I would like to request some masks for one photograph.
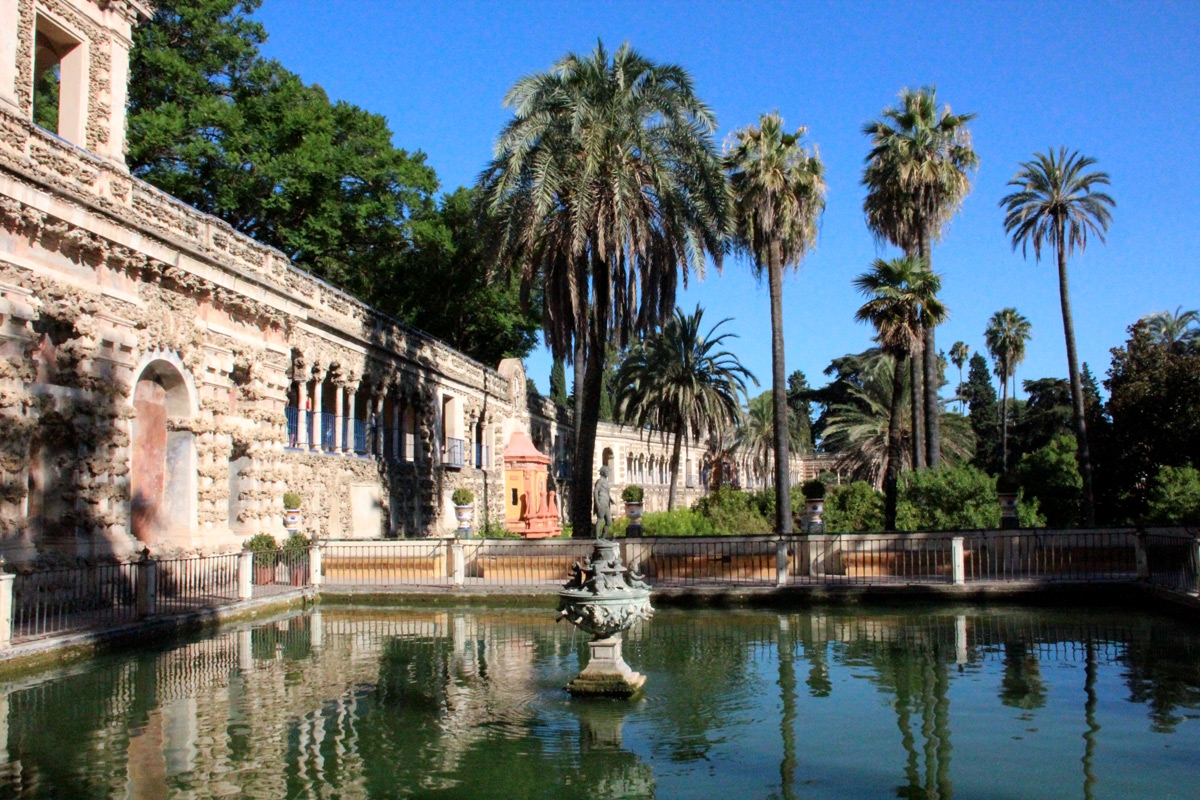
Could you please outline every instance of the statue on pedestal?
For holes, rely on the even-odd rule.
[[[611,507],[610,485],[608,479],[609,471],[607,466],[600,466],[599,471],[599,477],[595,483],[593,493],[595,514],[597,518],[595,524],[594,537],[598,539],[603,538],[609,532],[613,523]]]

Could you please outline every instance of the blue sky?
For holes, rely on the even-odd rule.
[[[1096,241],[1070,264],[1071,292],[1080,356],[1102,377],[1129,324],[1153,310],[1200,307],[1200,3],[847,3],[410,2],[266,0],[257,14],[271,36],[264,52],[331,94],[387,116],[398,147],[424,151],[446,190],[472,183],[491,155],[494,138],[510,114],[500,103],[506,90],[524,74],[546,69],[567,51],[587,51],[600,39],[613,48],[626,40],[653,60],[680,64],[692,73],[698,93],[718,114],[719,142],[766,111],[779,110],[790,127],[806,126],[825,163],[829,193],[817,248],[784,284],[787,369],[802,368],[816,386],[831,358],[870,347],[870,330],[852,320],[860,301],[850,283],[875,257],[895,254],[876,245],[862,221],[860,177],[867,144],[860,127],[894,102],[900,88],[936,85],[939,98],[956,112],[976,112],[970,131],[981,162],[971,193],[932,256],[952,318],[937,334],[941,350],[960,339],[981,352],[987,318],[1010,305],[1032,320],[1033,334],[1018,379],[1067,375],[1054,262],[1026,260],[1007,243],[998,204],[1019,164],[1037,151],[1063,144],[1092,156],[1112,178],[1111,195],[1118,201],[1106,246]],[[704,306],[707,319],[733,318],[734,350],[765,386],[770,382],[770,328],[767,285],[755,282],[746,263],[735,259],[680,294],[681,307]],[[530,374],[545,392],[551,363],[543,352],[526,360]]]

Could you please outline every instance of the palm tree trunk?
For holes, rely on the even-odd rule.
[[[595,443],[599,414],[601,389],[603,380],[603,348],[596,343],[601,339],[593,331],[584,362],[586,366],[581,384],[577,384],[576,391],[577,395],[576,408],[580,410],[576,422],[576,445],[573,463],[572,509],[571,518],[573,538],[590,538],[592,534],[592,508],[593,501],[591,488]]]
[[[908,360],[908,366],[910,377],[910,412],[912,420],[912,439],[911,444],[913,469],[920,469],[926,467],[925,454],[925,431],[923,407],[923,374],[921,366],[921,361],[922,346],[918,344]]]
[[[935,326],[929,325],[924,328],[924,382],[925,450],[927,467],[936,468],[940,462],[940,418],[938,360],[936,341]],[[921,239],[921,254],[927,269],[932,270],[930,232],[925,229]]]
[[[782,246],[777,240],[770,244],[768,269],[772,328],[772,374],[774,426],[774,446],[776,505],[776,533],[789,536],[793,531],[790,497],[788,426],[782,309]]]
[[[668,500],[668,511],[674,510],[676,502],[681,447],[683,432],[680,430],[675,432],[675,438],[670,466],[671,472]]]
[[[889,418],[887,464],[884,479],[885,503],[885,513],[884,528],[888,531],[896,531],[896,522],[898,502],[898,480],[900,463],[903,456],[903,445],[901,433],[901,420],[903,404],[904,372],[904,365],[902,357],[895,357],[891,406]]]
[[[1084,401],[1076,348],[1073,320],[1070,304],[1065,245],[1065,220],[1060,218],[1058,222],[1058,235],[1057,248],[1060,297],[1068,361],[1069,375],[1072,397],[1072,413],[1077,441],[1077,453],[1083,485],[1085,520],[1089,527],[1095,525],[1095,513],[1090,452],[1085,420]]]
[[[1007,408],[1008,386],[1008,381],[1004,374],[1008,371],[1006,361],[1001,359],[1002,406],[1002,413],[1001,417],[1002,435],[1001,445],[1002,453],[1002,472],[1007,474],[1007,439],[1008,419]]]

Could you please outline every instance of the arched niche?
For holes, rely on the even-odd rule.
[[[181,361],[172,353],[155,353],[146,357],[139,366],[132,396],[134,415],[132,422],[130,490],[130,531],[139,542],[150,547],[165,545],[190,547],[197,527],[197,461],[194,433],[172,421],[194,417],[197,408],[195,387]]]

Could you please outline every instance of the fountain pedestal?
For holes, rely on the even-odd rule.
[[[559,615],[595,637],[589,644],[590,658],[586,668],[565,688],[574,695],[622,697],[631,697],[645,684],[645,676],[633,671],[622,657],[622,633],[638,621],[648,619],[652,612],[649,600],[649,587],[622,565],[617,543],[601,539],[596,541],[590,561],[586,564],[575,563],[572,568],[572,578],[559,593]]]

